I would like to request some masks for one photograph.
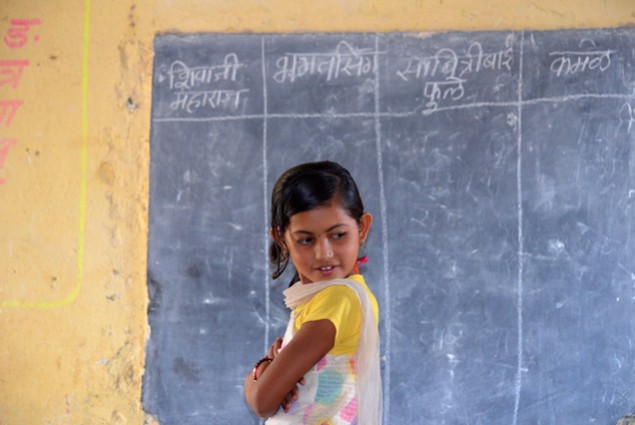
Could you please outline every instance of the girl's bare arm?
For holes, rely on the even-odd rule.
[[[257,415],[264,418],[273,416],[295,388],[300,379],[323,357],[333,348],[336,334],[336,328],[330,320],[325,319],[304,323],[289,344],[277,354],[272,362],[263,364],[259,369],[258,379],[254,382],[251,371],[246,377],[244,383],[245,396],[248,403]]]

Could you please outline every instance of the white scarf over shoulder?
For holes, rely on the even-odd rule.
[[[361,332],[357,354],[357,377],[356,381],[357,403],[357,424],[362,425],[380,425],[382,420],[382,396],[381,377],[379,359],[379,341],[377,325],[369,297],[363,285],[351,279],[335,279],[335,280],[305,284],[298,282],[284,291],[285,303],[292,311],[287,333],[293,335],[295,331],[295,319],[294,308],[309,301],[317,293],[330,286],[337,285],[344,285],[354,290],[359,299],[362,311],[362,319]]]

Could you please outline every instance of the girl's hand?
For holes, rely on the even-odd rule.
[[[264,362],[259,370],[257,382],[253,380],[252,374],[247,374],[244,383],[246,401],[259,417],[266,418],[274,416],[281,408],[287,411],[291,408],[291,403],[299,397],[299,385],[305,385],[304,375],[312,369],[334,346],[336,331],[335,325],[328,318],[304,323],[290,342],[281,349],[282,340],[278,339],[271,345],[268,354],[274,360],[270,362]]]
[[[275,359],[279,352],[281,348],[283,339],[281,338],[277,338],[273,344],[271,346],[268,352],[267,356],[272,359]]]
[[[299,395],[298,393],[299,391],[298,384],[301,385],[305,385],[305,380],[303,376],[287,395],[283,401],[281,405],[285,413],[288,413],[290,409],[292,402],[298,399]]]

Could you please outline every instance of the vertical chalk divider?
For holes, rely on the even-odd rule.
[[[518,231],[517,235],[518,241],[518,250],[517,259],[518,263],[517,278],[517,366],[515,380],[515,396],[513,418],[513,425],[517,424],[522,384],[523,362],[523,281],[524,259],[523,221],[522,198],[522,123],[523,101],[523,65],[524,43],[524,31],[521,31],[519,54],[518,97],[517,112],[518,116],[517,121],[517,162],[516,166],[517,192]]]
[[[265,328],[263,352],[266,353],[268,349],[270,334],[271,308],[271,290],[272,280],[270,277],[268,256],[269,234],[268,230],[269,226],[268,190],[267,181],[268,176],[267,155],[268,115],[268,107],[266,63],[265,46],[265,35],[261,36],[261,62],[263,93],[263,173],[263,197],[264,211],[263,215],[264,219],[264,261],[265,303]]]
[[[383,395],[384,402],[383,409],[384,422],[388,423],[390,411],[390,383],[391,311],[390,307],[391,299],[390,293],[389,260],[388,240],[387,209],[385,191],[385,183],[383,171],[382,141],[381,132],[380,86],[379,45],[379,34],[375,34],[374,66],[376,71],[374,93],[374,125],[376,141],[377,168],[380,196],[380,206],[383,264],[383,272],[385,305],[381,307],[384,312],[385,331],[384,352],[384,372],[382,385],[384,390]]]

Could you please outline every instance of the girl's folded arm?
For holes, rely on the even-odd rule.
[[[327,319],[304,323],[290,343],[281,350],[275,359],[260,369],[258,379],[254,381],[250,372],[246,377],[244,382],[246,401],[259,417],[270,417],[276,414],[280,406],[288,395],[295,387],[300,379],[323,357],[333,348],[336,334],[335,325]]]

